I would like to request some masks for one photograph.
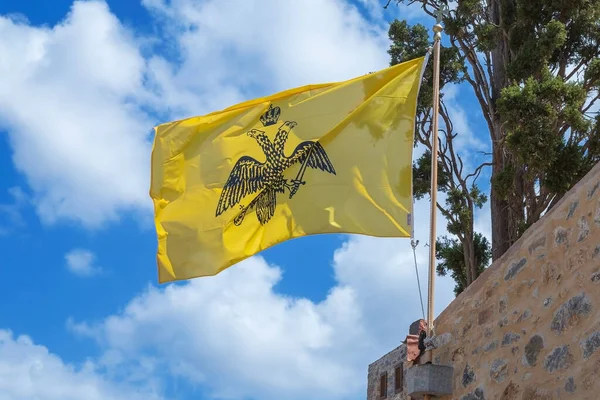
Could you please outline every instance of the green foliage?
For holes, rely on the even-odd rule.
[[[473,228],[473,207],[482,207],[487,198],[474,183],[468,184],[465,176],[461,176],[459,170],[454,168],[448,161],[457,158],[452,146],[442,146],[442,155],[438,162],[438,191],[447,194],[445,205],[439,207],[447,218],[447,227],[450,234],[457,236],[460,240],[452,239],[458,247],[471,245],[474,239]],[[432,79],[433,75],[433,63],[429,62],[425,69],[417,106],[417,130],[414,142],[426,145],[426,151],[413,163],[413,194],[416,199],[421,199],[430,193],[431,179],[431,155],[430,122],[433,99]],[[419,24],[411,26],[405,21],[395,20],[390,26],[389,37],[392,42],[389,51],[392,65],[422,56],[432,44],[427,28]],[[453,47],[442,47],[440,54],[440,88],[449,83],[462,83],[466,72],[465,65],[457,49]],[[444,132],[443,138],[446,142],[454,140],[454,132]],[[485,241],[485,250],[489,251],[489,244]],[[465,274],[465,285],[469,283]],[[470,265],[474,265],[475,260],[472,260]],[[453,254],[445,252],[448,257]]]
[[[411,27],[406,21],[400,21],[396,19],[391,24],[388,33],[389,38],[392,42],[388,51],[391,57],[390,65],[395,65],[416,58],[424,56],[432,45],[432,42],[429,37],[429,30],[419,23]],[[448,48],[442,47],[440,54],[440,88],[449,83],[459,83],[463,81],[465,69],[464,63],[460,59],[458,50],[452,47]],[[425,69],[423,79],[420,90],[417,113],[423,113],[426,109],[431,108],[433,101],[432,79],[433,75],[433,64],[430,60]]]
[[[587,118],[582,110],[588,94],[582,82],[566,82],[559,76],[553,76],[547,67],[540,71],[539,79],[529,76],[523,84],[514,84],[504,89],[497,105],[505,123],[507,147],[516,158],[519,164],[526,168],[525,178],[531,180],[538,179],[543,186],[554,193],[562,195],[589,171],[598,160],[598,149],[594,144],[598,139],[596,133],[597,123]],[[506,190],[514,181],[516,170],[510,169],[511,174],[495,177],[503,180]],[[594,72],[588,74],[592,83]]]
[[[587,68],[585,72],[584,79],[587,83],[589,88],[593,90],[600,90],[600,58],[595,58],[589,63]]]
[[[430,193],[431,185],[431,151],[427,149],[413,164],[413,195],[418,201]],[[443,165],[439,160],[438,165],[438,190],[442,192],[446,192],[449,186],[451,177],[449,175],[443,168]]]
[[[596,108],[600,102],[600,0],[462,0],[454,2],[451,13],[444,17],[442,23],[451,47],[442,47],[440,88],[449,83],[468,82],[473,89],[490,134],[494,166],[491,182],[493,190],[491,209],[494,216],[494,258],[498,257],[533,223],[600,160],[600,117]],[[466,176],[456,158],[442,155],[440,189],[447,194],[447,202],[440,208],[447,219],[450,234],[456,237],[441,242],[440,258],[447,267],[457,265],[458,252],[474,243],[478,234],[473,232],[473,209],[482,205],[486,198],[472,182],[466,182],[477,170]],[[390,27],[392,64],[422,55],[429,45],[428,30],[420,25],[410,26],[404,21],[394,21]],[[426,133],[432,100],[432,62],[424,76],[418,108],[420,135],[416,135],[419,142],[427,145],[429,139]],[[428,155],[416,161],[413,170],[416,195],[422,197],[429,191],[430,168]],[[395,0],[422,9],[431,16],[447,0]],[[465,286],[468,275],[456,266],[456,281]],[[447,132],[445,141],[452,141],[454,136]],[[451,147],[441,151],[453,152]]]
[[[493,178],[491,183],[501,199],[507,200],[514,189],[513,182],[515,174],[514,166],[509,164],[502,170],[496,174]]]
[[[538,28],[534,28],[532,33],[528,31],[532,28],[521,24],[517,24],[514,29],[511,39],[511,47],[517,49],[515,58],[509,67],[509,75],[514,79],[520,79],[539,73],[544,64],[550,61],[554,53],[564,45],[567,39],[567,32],[564,24],[555,20],[550,20],[547,25]]]
[[[436,271],[439,276],[445,276],[450,273],[455,282],[454,294],[458,295],[468,286],[464,252],[462,244],[457,240],[443,236],[436,242],[436,257],[439,261],[436,267]],[[486,237],[479,233],[475,233],[473,242],[474,246],[475,259],[478,275],[482,273],[488,265],[491,258],[491,247],[489,242]]]
[[[454,2],[451,13],[443,18],[445,33],[450,40],[457,65],[451,65],[473,88],[489,129],[495,165],[491,182],[495,197],[491,207],[497,223],[492,229],[498,249],[494,249],[494,258],[498,256],[567,191],[600,160],[600,126],[597,108],[600,96],[600,0],[462,0]],[[431,16],[446,0],[396,0],[396,2],[419,7]],[[463,188],[463,195],[469,196]]]
[[[502,95],[498,102],[498,109],[503,116],[507,132],[506,139],[510,149],[516,154],[521,163],[525,163],[537,173],[541,172],[549,168],[555,160],[563,138],[555,133],[556,126],[567,124],[575,131],[582,132],[589,130],[590,124],[579,111],[585,100],[586,93],[580,84],[564,82],[560,77],[552,76],[548,69],[544,69],[540,78],[536,79],[529,77],[523,85],[514,84],[502,91]]]

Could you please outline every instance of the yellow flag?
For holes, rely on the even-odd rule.
[[[350,233],[384,237],[409,237],[411,233],[412,193],[412,157],[416,104],[426,57],[422,57],[380,71],[343,82],[305,86],[239,104],[218,112],[156,126],[151,165],[152,174],[150,194],[154,202],[158,247],[157,257],[160,283],[216,274],[234,264],[278,243],[302,236],[325,233]]]

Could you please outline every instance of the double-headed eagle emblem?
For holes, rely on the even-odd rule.
[[[216,216],[220,215],[228,209],[239,203],[247,196],[259,192],[257,196],[246,205],[240,205],[240,212],[234,219],[234,225],[240,225],[248,211],[255,209],[258,220],[261,225],[267,223],[274,215],[278,193],[283,194],[288,189],[290,199],[296,194],[300,186],[306,183],[302,180],[307,167],[321,170],[336,175],[334,167],[321,144],[316,141],[305,141],[299,144],[290,156],[284,155],[284,149],[289,133],[298,123],[291,121],[285,121],[279,128],[272,142],[264,131],[253,129],[246,134],[255,139],[266,156],[266,162],[260,162],[251,156],[242,156],[234,166],[222,191],[216,210]],[[259,118],[264,127],[268,127],[278,122],[281,111],[279,107],[275,107],[271,104],[268,110]],[[284,176],[285,171],[297,163],[301,164],[297,176],[289,182]]]

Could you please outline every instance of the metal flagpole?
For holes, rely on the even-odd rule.
[[[429,338],[433,337],[434,328],[433,324],[434,318],[434,288],[435,266],[436,238],[437,193],[438,147],[438,122],[439,104],[440,100],[439,95],[440,55],[442,25],[441,20],[448,8],[441,8],[436,11],[436,23],[433,28],[434,36],[433,96],[432,137],[431,182],[431,208],[430,237],[429,242],[430,246],[429,263],[428,290],[427,336]],[[433,357],[429,349],[427,360],[433,362]],[[425,394],[423,400],[431,400],[431,395]]]
[[[436,13],[436,24],[433,28],[434,34],[434,55],[433,78],[433,96],[432,139],[431,190],[431,210],[430,235],[429,244],[430,249],[429,262],[428,297],[428,312],[427,316],[428,330],[427,336],[431,337],[434,330],[433,322],[434,306],[434,287],[435,265],[436,239],[437,192],[438,148],[438,124],[439,104],[440,100],[439,91],[440,60],[441,34],[443,28],[441,24],[441,20],[447,9],[440,8]]]

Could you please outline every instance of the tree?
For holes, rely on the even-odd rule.
[[[450,273],[455,282],[454,292],[458,296],[469,284],[467,277],[465,273],[467,269],[464,263],[464,258],[462,245],[459,241],[444,236],[440,239],[438,239],[436,247],[436,258],[440,261],[436,267],[437,275],[444,276]],[[491,257],[491,249],[487,238],[480,233],[475,233],[474,238],[474,244],[475,264],[477,268],[477,276],[481,274],[487,266]]]
[[[466,171],[461,157],[454,145],[455,131],[442,93],[440,103],[440,113],[442,125],[440,143],[440,157],[438,167],[438,190],[446,194],[445,204],[436,204],[448,221],[448,232],[457,239],[446,239],[440,244],[444,246],[441,251],[437,251],[437,257],[444,260],[442,268],[438,267],[438,273],[444,275],[449,269],[457,282],[459,292],[477,278],[490,259],[484,255],[489,253],[489,244],[485,238],[474,231],[474,209],[482,207],[487,197],[482,193],[476,183],[480,173],[487,163],[484,163],[471,172]],[[413,166],[413,191],[416,198],[421,199],[430,192],[431,179],[431,158],[432,144],[430,124],[432,115],[433,93],[431,82],[433,74],[431,62],[426,69],[418,100],[415,145],[420,144],[426,147],[424,154],[416,160]],[[418,24],[411,27],[404,21],[395,20],[390,26],[389,34],[392,44],[389,50],[392,65],[423,55],[430,44],[427,28]],[[440,86],[460,82],[464,79],[465,70],[459,58],[459,53],[454,48],[442,48],[441,57]]]
[[[449,5],[453,9],[442,21],[451,46],[443,52],[455,51],[458,55],[453,61],[461,72],[461,78],[470,85],[479,104],[489,132],[492,159],[490,200],[492,235],[492,259],[496,260],[535,222],[546,212],[585,174],[600,160],[600,117],[594,108],[600,96],[600,0],[460,0],[456,2],[441,0],[392,0],[398,3],[420,6],[431,17],[440,7]]]

